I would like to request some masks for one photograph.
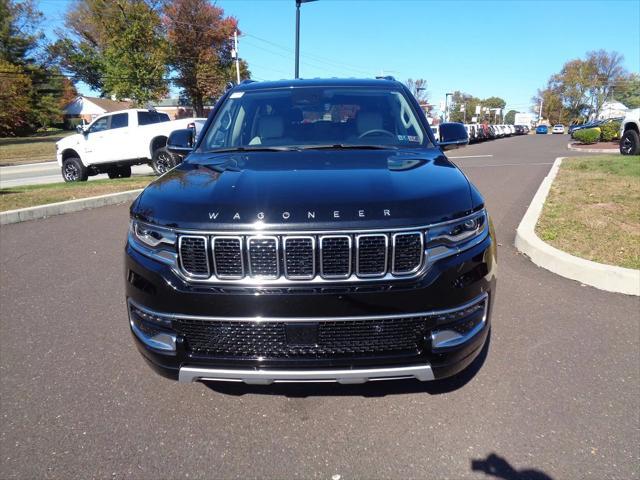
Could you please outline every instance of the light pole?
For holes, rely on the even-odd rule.
[[[296,26],[295,49],[295,79],[299,79],[299,50],[300,28],[300,7],[302,3],[308,3],[317,0],[296,0]]]
[[[453,96],[453,93],[446,93],[445,98],[445,121],[448,122],[450,118],[449,117],[448,98],[449,96]]]

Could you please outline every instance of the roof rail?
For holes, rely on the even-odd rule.
[[[392,76],[389,75],[385,76],[381,75],[382,76],[376,76],[375,78],[380,80],[384,80],[395,81],[397,80]]]

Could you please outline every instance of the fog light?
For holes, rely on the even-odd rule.
[[[443,326],[431,332],[431,345],[433,350],[450,348],[459,346],[470,340],[484,328],[486,322],[488,302],[486,295],[483,299],[472,305],[439,315],[436,319],[437,323]]]
[[[129,302],[129,313],[130,323],[132,330],[138,339],[151,348],[167,352],[176,352],[176,334],[166,330],[167,327],[171,325],[171,319],[152,314],[141,309]]]

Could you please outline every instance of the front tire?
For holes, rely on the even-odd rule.
[[[63,178],[65,182],[76,182],[87,181],[88,177],[88,169],[83,165],[81,160],[78,158],[72,157],[74,158],[68,158],[63,161],[62,169],[61,170]]]
[[[131,177],[132,172],[130,166],[119,166],[121,167],[116,167],[108,171],[108,177],[111,179],[123,178],[127,178]]]
[[[620,140],[619,147],[621,155],[636,155],[640,154],[640,138],[637,131],[632,130],[625,131]]]
[[[172,154],[164,147],[156,150],[153,154],[151,165],[156,175],[162,175],[177,165],[178,163]]]

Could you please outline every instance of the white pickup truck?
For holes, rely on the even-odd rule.
[[[620,137],[619,148],[622,155],[636,155],[640,154],[640,107],[632,110],[628,111],[621,123],[620,132]]]
[[[56,143],[56,157],[65,182],[86,181],[89,176],[105,173],[111,178],[131,177],[131,165],[149,164],[157,174],[162,174],[174,166],[179,161],[166,148],[167,139],[172,131],[192,127],[197,131],[207,119],[189,118],[171,121],[168,115],[154,110],[130,109],[106,114],[99,117],[86,127],[78,127],[78,133],[64,138]]]

